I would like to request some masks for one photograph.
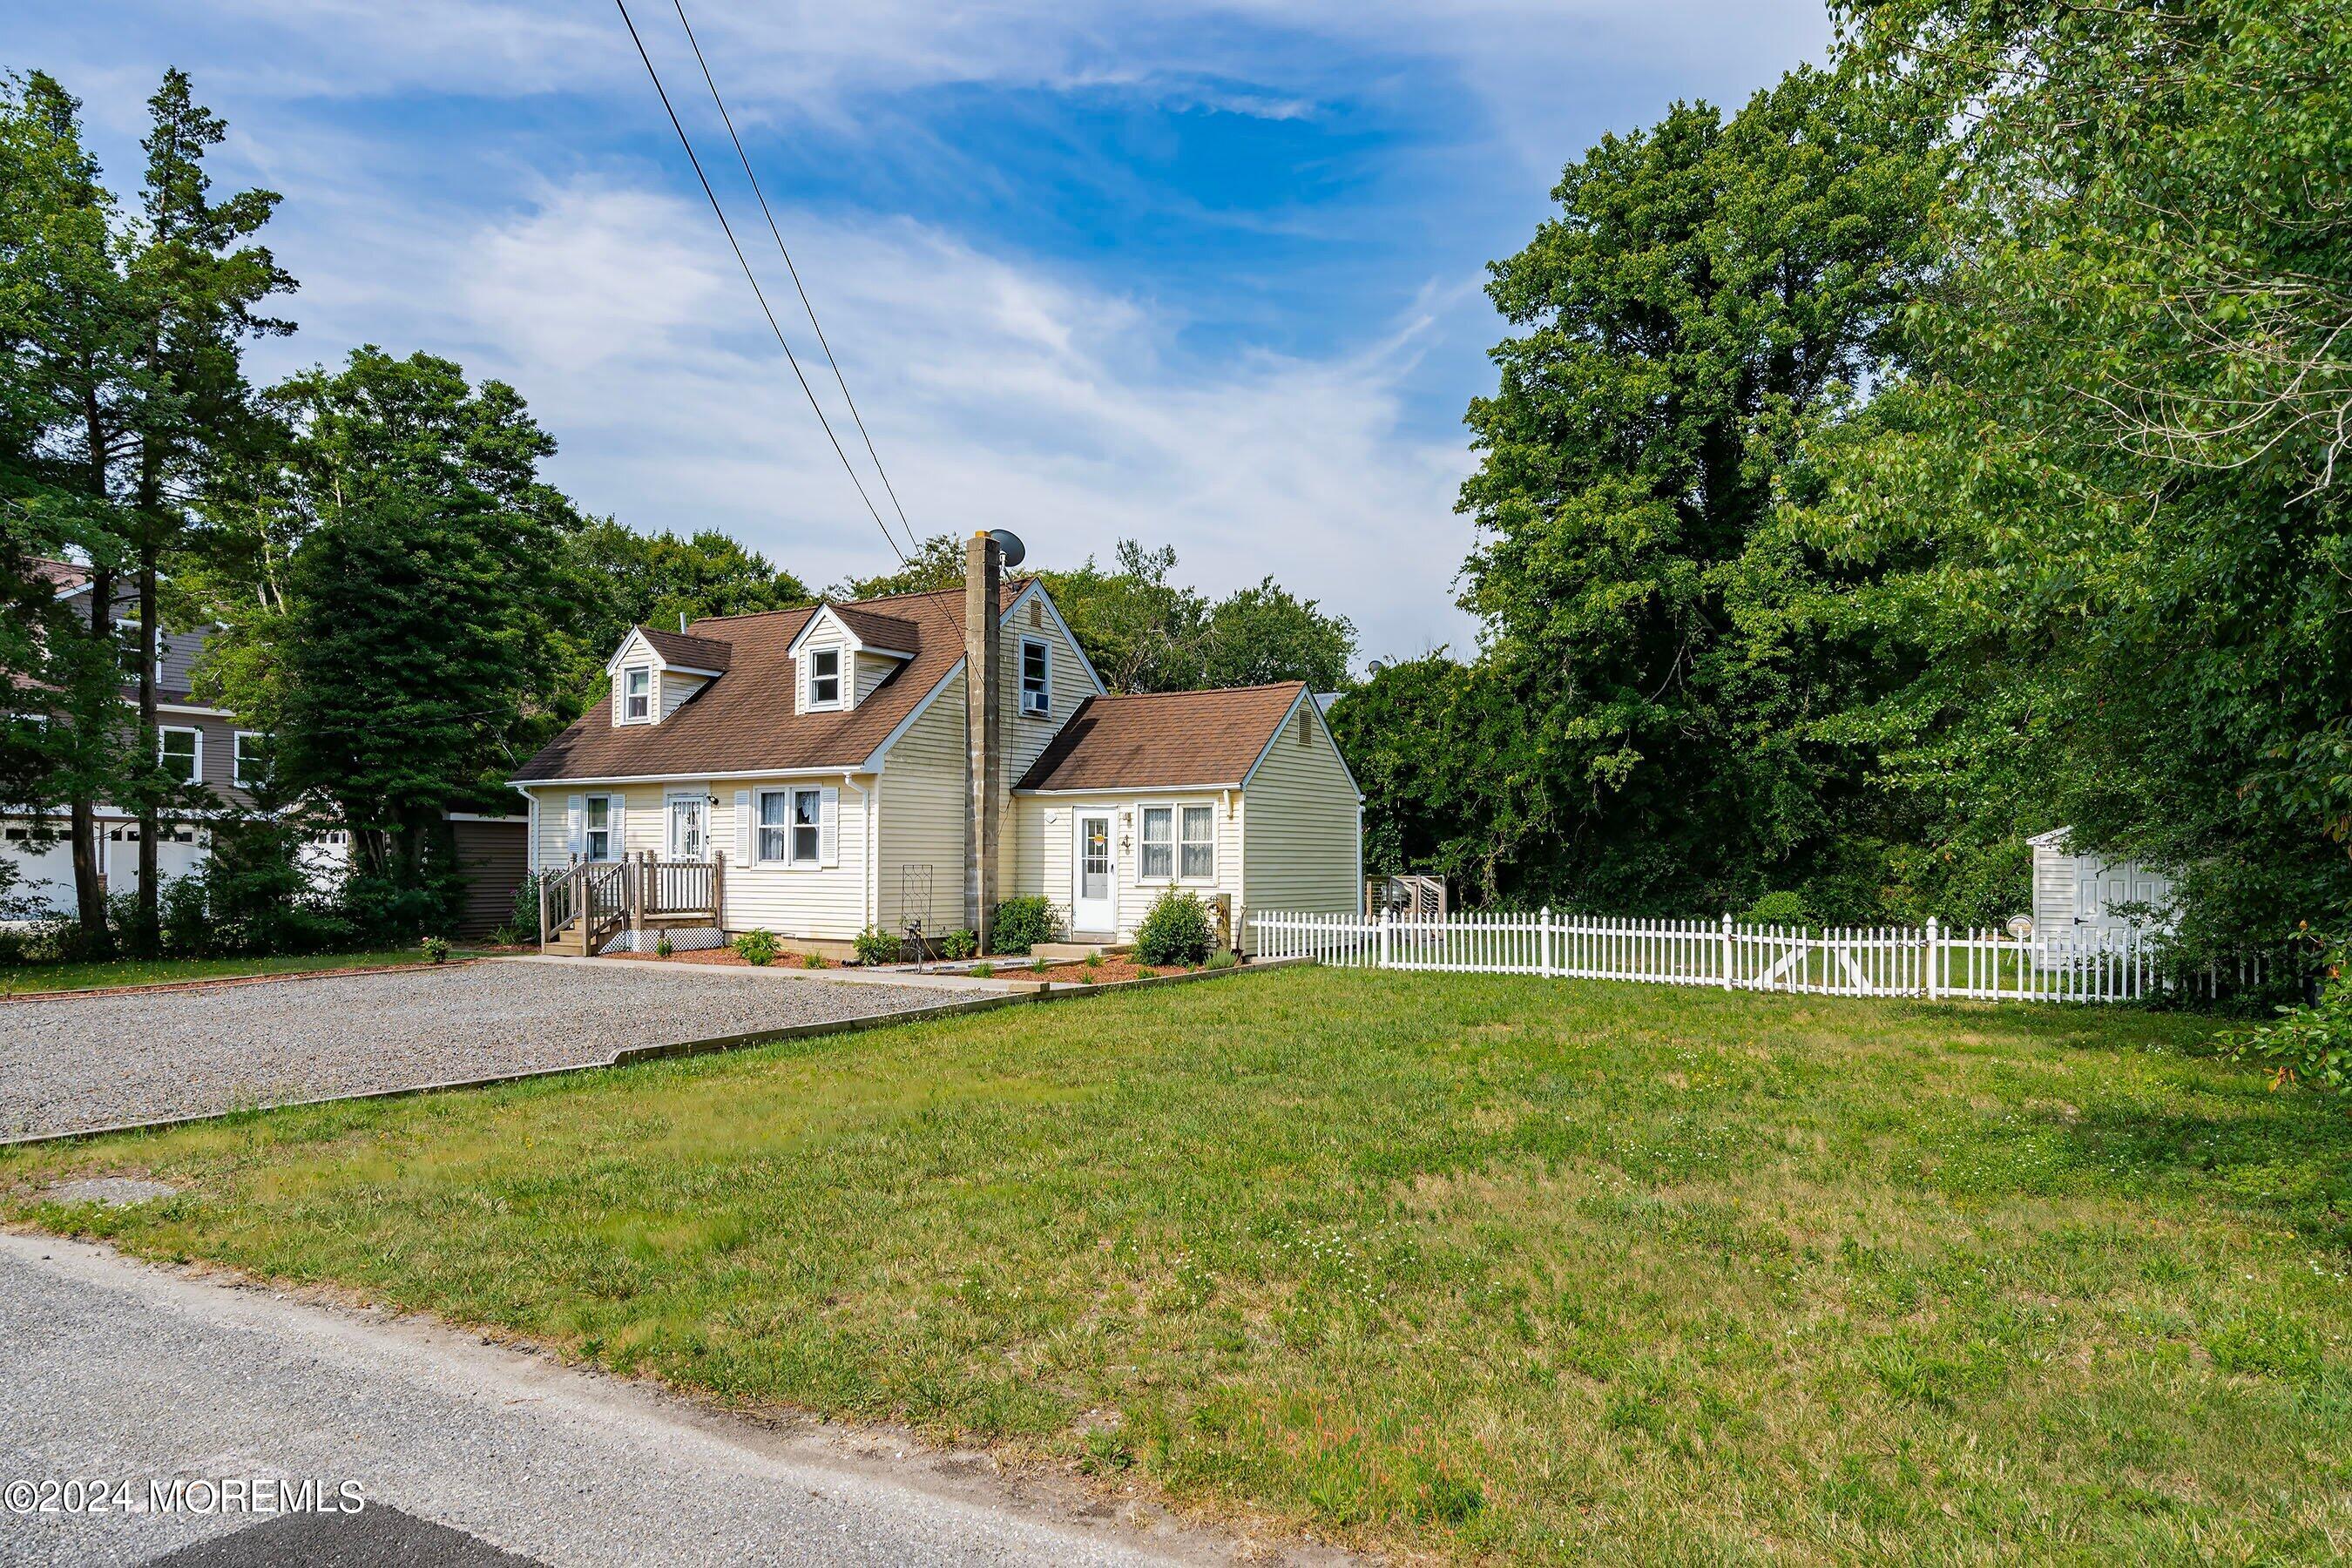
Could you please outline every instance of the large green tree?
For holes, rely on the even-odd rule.
[[[147,401],[140,292],[130,272],[127,229],[81,138],[79,103],[53,79],[38,71],[0,91],[0,553],[7,558],[5,593],[13,605],[4,657],[8,668],[4,771],[17,805],[68,807],[78,910],[85,948],[102,956],[111,946],[96,838],[96,803],[120,796],[140,754],[127,743],[116,607],[132,524],[124,465]],[[87,618],[70,618],[31,567],[32,558],[62,554],[78,550],[94,569]]]
[[[539,467],[555,449],[512,388],[494,380],[470,385],[457,364],[421,353],[400,359],[366,346],[340,368],[297,375],[275,394],[296,431],[282,481],[284,496],[310,523],[288,568],[278,763],[289,791],[330,799],[353,831],[360,870],[403,900],[393,918],[406,924],[432,917],[434,851],[449,810],[478,807],[520,762],[517,737],[561,673],[547,620],[565,536],[579,525],[568,500],[539,479]]]
[[[1727,119],[1707,105],[1678,105],[1648,131],[1607,138],[1567,171],[1553,195],[1560,208],[1523,251],[1492,266],[1491,298],[1517,331],[1493,351],[1501,381],[1467,416],[1481,458],[1460,500],[1480,529],[1462,601],[1485,624],[1486,647],[1470,702],[1478,714],[1512,710],[1522,732],[1454,841],[1474,858],[1445,866],[1486,893],[1626,910],[1723,908],[1774,879],[1813,876],[1856,812],[1860,764],[1852,749],[1817,728],[1875,677],[1873,647],[1826,636],[1808,605],[1842,589],[1837,570],[1793,532],[1784,503],[1806,435],[1850,413],[1861,388],[1890,369],[1895,312],[1928,261],[1924,235],[1939,184],[1933,127],[1847,76],[1800,69]]]
[[[139,387],[123,460],[129,487],[130,565],[136,595],[137,768],[129,776],[126,796],[141,816],[138,912],[131,928],[135,942],[152,949],[159,926],[158,830],[163,813],[188,792],[156,765],[158,679],[163,626],[162,565],[188,528],[190,513],[226,454],[263,437],[264,428],[241,364],[245,339],[292,331],[290,324],[258,313],[265,300],[295,285],[265,247],[247,242],[268,221],[280,197],[258,188],[215,198],[204,159],[227,134],[224,121],[194,100],[187,75],[173,68],[152,98],[139,221],[125,263],[139,328]]]
[[[2303,921],[2340,926],[2352,903],[2352,535],[2346,523],[2352,410],[2352,9],[2339,0],[2212,0],[2105,5],[1890,0],[1850,17],[1855,62],[1929,103],[1958,132],[1957,193],[1937,237],[1945,260],[1907,321],[1912,371],[1885,392],[1853,438],[1823,447],[1822,538],[1882,579],[1854,605],[1909,644],[1919,679],[1858,720],[1876,729],[1892,778],[1945,797],[1957,837],[1990,837],[1989,823],[2072,824],[2079,847],[2143,856],[2183,876],[2189,939],[2219,945],[2273,942]]]
[[[1173,580],[1178,556],[1171,545],[1150,550],[1131,539],[1118,542],[1108,567],[1090,556],[1073,569],[1026,564],[1023,569],[1040,577],[1103,680],[1115,692],[1190,689],[1299,679],[1326,691],[1344,684],[1356,642],[1352,624],[1282,588],[1270,578],[1216,601]],[[828,589],[828,597],[844,601],[961,585],[965,567],[962,542],[944,533],[926,540],[916,556],[893,573],[847,580]]]
[[[685,538],[667,531],[643,534],[609,519],[591,521],[566,539],[557,591],[560,603],[550,610],[551,626],[568,646],[571,667],[562,679],[560,702],[549,718],[567,721],[602,689],[604,664],[634,625],[672,629],[683,620],[772,611],[810,604],[816,598],[801,579],[723,533],[706,529]]]

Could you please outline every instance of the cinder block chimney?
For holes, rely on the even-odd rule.
[[[997,626],[1003,558],[998,542],[984,531],[969,539],[966,551],[966,666],[970,795],[966,843],[965,893],[966,924],[978,935],[981,952],[991,952],[992,911],[998,900],[998,847],[1002,786],[999,657]]]

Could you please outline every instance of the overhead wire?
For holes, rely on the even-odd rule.
[[[889,545],[903,565],[906,558],[872,500],[800,366],[748,261],[662,82],[624,0],[614,1],[676,132],[735,256],[786,359],[857,493]]]
[[[815,313],[814,307],[756,175],[680,0],[673,0],[674,7],[768,226],[812,326],[883,485],[898,517],[910,547],[919,552],[921,543],[895,489]]]

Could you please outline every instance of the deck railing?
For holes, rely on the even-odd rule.
[[[2265,984],[2274,967],[2263,955],[2251,954],[2231,965],[2183,966],[2171,962],[2160,934],[2133,931],[2017,937],[1999,930],[1946,929],[1932,920],[1925,927],[1813,928],[1710,921],[1556,915],[1538,912],[1462,912],[1444,919],[1258,911],[1249,916],[1256,953],[1266,958],[1301,957],[1346,967],[1618,980],[1832,995],[2097,1002],[2139,1001],[2161,994],[2219,995]]]
[[[637,929],[647,920],[702,916],[717,924],[723,903],[724,856],[715,856],[709,860],[663,860],[643,854],[614,861],[577,863],[542,872],[537,879],[542,946],[583,919],[587,922],[587,951],[595,952],[608,937],[622,928]]]

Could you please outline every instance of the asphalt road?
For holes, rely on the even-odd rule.
[[[444,1564],[770,1563],[1135,1564],[1235,1561],[1240,1542],[1100,1505],[1059,1481],[1007,1479],[982,1457],[910,1452],[886,1436],[814,1427],[782,1432],[705,1412],[685,1401],[441,1327],[226,1285],[127,1260],[100,1247],[0,1232],[0,1563],[70,1564],[322,1563]],[[142,1500],[151,1481],[187,1480],[184,1510],[77,1515],[22,1511],[19,1481],[129,1480]],[[194,1511],[224,1479],[296,1496],[306,1479],[326,1499],[356,1481],[364,1504],[268,1514]]]

